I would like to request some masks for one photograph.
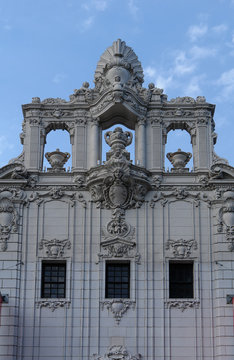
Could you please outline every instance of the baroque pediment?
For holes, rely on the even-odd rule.
[[[91,105],[90,110],[93,116],[96,117],[111,111],[113,113],[118,112],[116,113],[123,114],[131,113],[136,116],[142,116],[146,114],[147,110],[147,105],[146,101],[142,97],[130,90],[123,89],[121,86],[116,87],[104,93]]]
[[[27,170],[26,169],[22,163],[11,163],[5,166],[0,169],[0,179],[26,179],[28,176]]]

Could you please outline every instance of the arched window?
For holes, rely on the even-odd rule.
[[[123,128],[121,129],[124,131],[130,131],[133,135],[133,139],[131,144],[126,148],[127,150],[130,154],[130,158],[133,164],[135,164],[135,130],[130,129],[125,126],[121,124],[115,124],[109,128],[102,131],[102,162],[105,161],[106,161],[106,154],[110,149],[109,145],[105,142],[104,135],[107,131],[112,131],[117,127]]]
[[[165,148],[165,155],[169,153],[175,153],[179,149],[184,152],[187,152],[192,154],[193,156],[193,151],[191,141],[191,137],[189,133],[185,130],[177,129],[173,130],[170,130],[167,135],[167,142]],[[165,171],[170,171],[173,167],[172,163],[171,163],[167,157],[168,156],[165,156]],[[190,169],[189,170],[191,171],[193,167],[193,157],[191,157],[191,158],[185,167]]]
[[[51,163],[50,165],[45,156],[46,152],[47,153],[53,152],[59,148],[60,152],[69,153],[70,157],[67,161],[64,166],[64,167],[68,172],[70,168],[71,170],[72,162],[71,158],[72,152],[72,150],[70,142],[70,136],[68,132],[69,131],[57,129],[56,130],[52,130],[47,134],[45,147],[44,150],[44,157],[43,168],[51,168]]]

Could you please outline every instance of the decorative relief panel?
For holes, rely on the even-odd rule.
[[[129,353],[125,347],[121,345],[114,345],[110,347],[109,348],[104,356],[96,355],[98,354],[93,354],[92,360],[138,360],[142,359],[142,358],[141,354],[137,354],[133,356]]]
[[[164,193],[159,191],[154,193],[152,200],[150,202],[150,206],[153,208],[158,201],[160,201],[162,206],[165,206],[168,202],[169,201],[181,200],[188,199],[192,199],[194,202],[196,207],[200,205],[200,201],[206,202],[210,207],[211,201],[206,194],[194,191],[188,191],[186,188],[182,187],[178,187],[173,190],[174,191],[169,191]]]
[[[191,254],[192,250],[197,250],[197,243],[194,239],[190,240],[178,239],[180,240],[168,240],[166,244],[166,250],[172,250],[173,257],[176,258],[180,259],[189,258]]]
[[[198,309],[200,304],[200,301],[198,300],[178,299],[174,300],[173,299],[165,302],[165,307],[169,309],[174,308],[181,310],[181,312],[185,311],[186,309],[193,308]]]
[[[11,188],[2,188],[0,191],[0,236],[1,250],[6,252],[7,248],[7,242],[10,236],[10,233],[16,233],[18,230],[18,225],[19,215],[15,207],[14,202],[24,202],[25,194],[23,191],[17,189]]]
[[[56,299],[58,300],[52,299],[48,299],[44,300],[40,300],[36,302],[37,308],[40,308],[45,307],[49,309],[53,312],[57,309],[61,307],[62,308],[64,307],[69,308],[71,303],[70,300]]]
[[[54,186],[55,187],[51,187],[48,191],[42,193],[40,192],[33,192],[30,196],[29,198],[29,202],[37,201],[36,202],[39,207],[43,202],[48,201],[48,199],[53,200],[58,200],[63,198],[64,199],[71,203],[72,208],[75,204],[75,201],[78,201],[82,203],[83,207],[86,207],[86,202],[82,194],[81,193],[77,193],[67,194],[63,188]]]
[[[124,210],[120,209],[115,209],[112,213],[112,219],[102,230],[102,234],[103,240],[101,243],[101,251],[98,255],[99,259],[106,258],[120,258],[135,259],[136,263],[140,264],[140,255],[136,249],[136,244],[133,240],[135,233],[135,229],[131,225],[126,222],[124,217],[125,215]]]
[[[105,306],[108,310],[110,310],[114,317],[117,324],[119,325],[119,324],[124,313],[126,313],[129,308],[135,309],[135,301],[130,300],[126,299],[112,299],[110,300],[100,301],[100,304],[103,311]]]
[[[223,199],[225,203],[225,206],[221,207],[218,214],[218,229],[217,227],[218,232],[222,233],[224,229],[226,237],[226,239],[229,243],[228,249],[231,251],[234,251],[234,190],[233,192],[231,188],[230,190],[225,191],[223,194]]]
[[[106,142],[111,146],[111,150],[107,154],[107,160],[105,164],[99,171],[95,170],[91,170],[88,177],[87,182],[93,201],[97,203],[97,207],[104,207],[108,209],[123,208],[121,209],[136,208],[141,206],[144,201],[146,193],[150,188],[150,184],[147,171],[142,170],[138,173],[130,161],[130,155],[125,148],[132,142],[132,134],[129,132],[123,132],[122,128],[117,128],[113,131],[108,131],[105,135]]]
[[[39,249],[42,250],[45,248],[46,255],[50,258],[59,259],[59,258],[63,258],[65,254],[65,250],[67,250],[71,249],[71,243],[68,239],[62,240],[54,239],[50,240],[42,239],[39,244]]]

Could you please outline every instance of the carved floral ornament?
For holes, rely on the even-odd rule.
[[[105,140],[111,147],[110,151],[107,154],[107,160],[101,171],[91,170],[88,177],[87,182],[93,201],[97,204],[97,207],[105,207],[108,209],[113,209],[120,208],[124,209],[140,207],[144,201],[146,194],[150,187],[150,183],[148,179],[147,172],[142,169],[140,174],[133,169],[135,168],[130,161],[130,154],[126,151],[125,147],[131,143],[132,139],[132,135],[129,131],[123,132],[122,128],[117,128],[113,131],[108,131],[105,135]],[[141,175],[143,171],[144,176]]]
[[[222,233],[224,229],[226,237],[226,239],[229,243],[228,249],[231,251],[234,251],[234,193],[233,189],[232,189],[225,191],[223,194],[223,199],[225,202],[225,206],[221,207],[218,214],[218,229],[217,227],[218,232]]]
[[[138,360],[142,359],[142,358],[141,354],[137,354],[133,356],[129,353],[125,347],[121,345],[113,345],[109,347],[105,355],[104,356],[96,355],[98,354],[93,354],[92,359],[95,360]]]
[[[0,190],[0,236],[1,250],[6,252],[7,248],[7,243],[11,233],[16,233],[18,230],[18,225],[19,215],[15,207],[14,203],[20,202],[24,201],[25,197],[25,193],[20,190],[12,188],[4,188]]]

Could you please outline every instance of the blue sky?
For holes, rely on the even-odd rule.
[[[88,81],[92,88],[94,74],[97,63],[104,50],[118,38],[124,40],[128,46],[132,47],[142,64],[144,70],[145,80],[144,86],[148,88],[148,83],[154,82],[157,87],[163,88],[169,99],[179,96],[193,96],[204,95],[208,102],[216,104],[215,122],[218,139],[215,150],[219,156],[227,158],[233,166],[234,79],[234,0],[82,0],[42,0],[38,1],[26,0],[0,0],[0,97],[1,101],[0,116],[1,129],[0,138],[0,166],[5,165],[13,157],[17,156],[22,150],[19,138],[23,118],[20,104],[30,103],[32,97],[38,96],[42,99],[49,97],[60,97],[68,100],[74,89],[81,87],[83,81]],[[175,151],[179,147],[188,151],[189,144],[183,145],[184,132],[178,131],[168,137],[167,151]],[[51,147],[47,150],[54,150],[58,145],[53,142],[51,134]]]

